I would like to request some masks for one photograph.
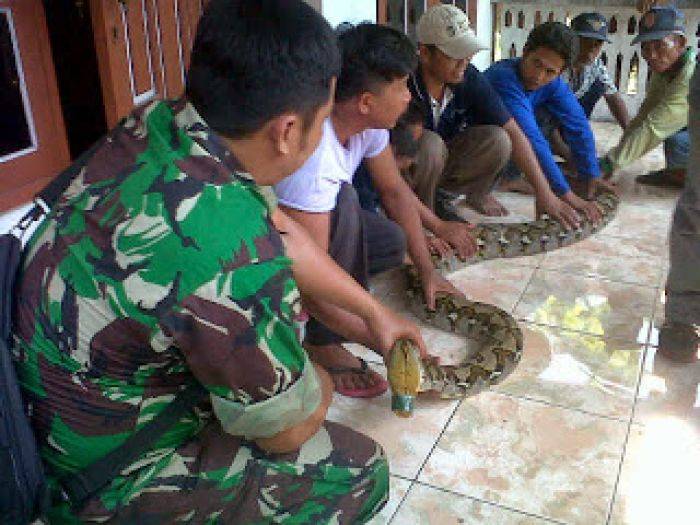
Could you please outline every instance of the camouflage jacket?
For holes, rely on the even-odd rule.
[[[141,467],[157,460],[158,450],[171,450],[194,436],[215,413],[227,432],[251,438],[270,436],[308,417],[320,403],[319,381],[298,339],[293,318],[299,307],[299,293],[279,235],[269,222],[273,205],[189,103],[181,102],[156,102],[134,112],[100,147],[30,240],[18,289],[14,351],[22,386],[32,405],[32,420],[44,458],[55,474],[73,472],[104,456],[171,402],[175,394],[193,381],[200,381],[210,392],[211,401],[184,418],[159,441],[157,449],[140,462]]]

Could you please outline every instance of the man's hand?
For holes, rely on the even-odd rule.
[[[460,259],[465,260],[476,252],[477,248],[476,241],[469,231],[473,229],[473,225],[464,222],[448,221],[440,221],[436,229],[435,234],[441,239],[449,244],[456,252]]]
[[[558,221],[564,226],[566,230],[570,230],[578,228],[582,220],[574,208],[556,196],[553,192],[550,191],[544,196],[536,198],[536,217],[540,217],[543,213]]]
[[[432,267],[420,272],[423,289],[424,297],[429,310],[435,310],[436,294],[441,293],[463,296],[463,293],[456,288],[436,270]]]
[[[619,197],[619,190],[613,183],[603,179],[602,177],[594,179],[589,179],[588,183],[587,192],[587,196],[589,200],[595,199],[599,192],[603,191],[607,191],[612,193]]]
[[[431,254],[438,255],[440,258],[445,259],[451,256],[453,252],[452,247],[445,241],[442,238],[431,235],[426,235],[426,241],[429,250]]]
[[[375,342],[375,346],[383,355],[385,362],[388,362],[389,353],[395,342],[399,339],[410,339],[418,348],[422,358],[428,358],[427,348],[421,334],[420,330],[416,324],[401,317],[385,306],[379,304],[379,308],[366,320],[370,332]]]
[[[576,210],[581,213],[591,222],[595,224],[599,223],[602,218],[602,212],[595,202],[585,200],[579,197],[571,190],[563,195],[562,199]]]

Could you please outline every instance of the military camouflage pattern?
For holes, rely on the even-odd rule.
[[[178,391],[196,380],[208,387],[210,397],[162,437],[155,448],[126,470],[75,517],[57,495],[50,520],[144,523],[345,523],[366,521],[384,504],[388,489],[388,468],[381,448],[369,438],[330,422],[294,455],[268,457],[246,440],[270,436],[307,418],[318,406],[321,395],[317,377],[300,343],[293,318],[299,313],[299,295],[282,242],[269,220],[273,205],[189,103],[155,102],[138,110],[101,146],[30,240],[18,292],[14,350],[21,382],[32,409],[32,421],[51,480],[83,468],[109,452],[166,407]]]

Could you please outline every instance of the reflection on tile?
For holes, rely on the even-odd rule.
[[[390,471],[394,474],[408,478],[414,478],[457,405],[457,401],[436,399],[423,395],[417,400],[415,412],[411,419],[398,418],[390,409],[390,391],[381,396],[370,399],[354,399],[336,394],[328,413],[328,419],[348,426],[373,438],[383,446],[389,458]],[[385,375],[384,367],[376,364],[371,366]]]
[[[512,511],[480,501],[438,490],[415,482],[395,518],[392,525],[457,525],[461,524],[486,525],[494,524],[505,525],[536,525],[550,523],[550,521]]]
[[[600,277],[614,281],[635,283],[650,286],[657,286],[659,279],[660,256],[654,254],[655,249],[637,242],[632,242],[627,239],[600,235],[589,238],[569,247],[547,253],[540,268],[560,271],[588,277]]]
[[[681,419],[668,415],[663,415],[647,422],[644,427],[632,426],[623,464],[610,523],[614,525],[694,525],[698,523],[697,495],[700,484],[700,429]]]
[[[700,361],[692,364],[678,364],[656,355],[656,349],[650,346],[647,350],[634,418],[635,422],[647,425],[652,424],[661,417],[675,418],[695,427],[700,439]]]
[[[454,273],[449,276],[450,281],[459,289],[464,292],[469,299],[493,304],[511,312],[536,269],[530,267],[516,266],[510,261],[497,260],[495,261],[487,261]]]
[[[651,318],[655,289],[626,284],[604,281],[548,271],[540,269],[536,271],[515,310],[517,317],[541,324],[613,338],[645,343],[649,331],[644,329],[644,320]]]
[[[586,334],[564,331],[547,326],[523,325],[524,351],[522,360],[512,375],[497,387],[498,391],[615,418],[630,419],[643,349],[633,343],[604,339]]]
[[[399,505],[408,491],[411,485],[411,482],[404,479],[393,476],[391,476],[390,483],[390,498],[386,505],[379,514],[378,514],[367,523],[367,525],[387,525],[396,511]]]
[[[419,477],[422,482],[538,515],[569,522],[591,524],[604,522],[614,487],[627,428],[626,424],[578,412],[488,392],[462,402]]]

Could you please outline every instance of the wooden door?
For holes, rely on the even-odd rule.
[[[183,93],[185,74],[195,36],[197,23],[207,0],[90,0],[90,6],[108,127],[112,127],[135,107],[155,98],[177,98]]]
[[[26,202],[52,178],[69,163],[69,155],[45,18],[41,0],[0,0],[0,212]]]

